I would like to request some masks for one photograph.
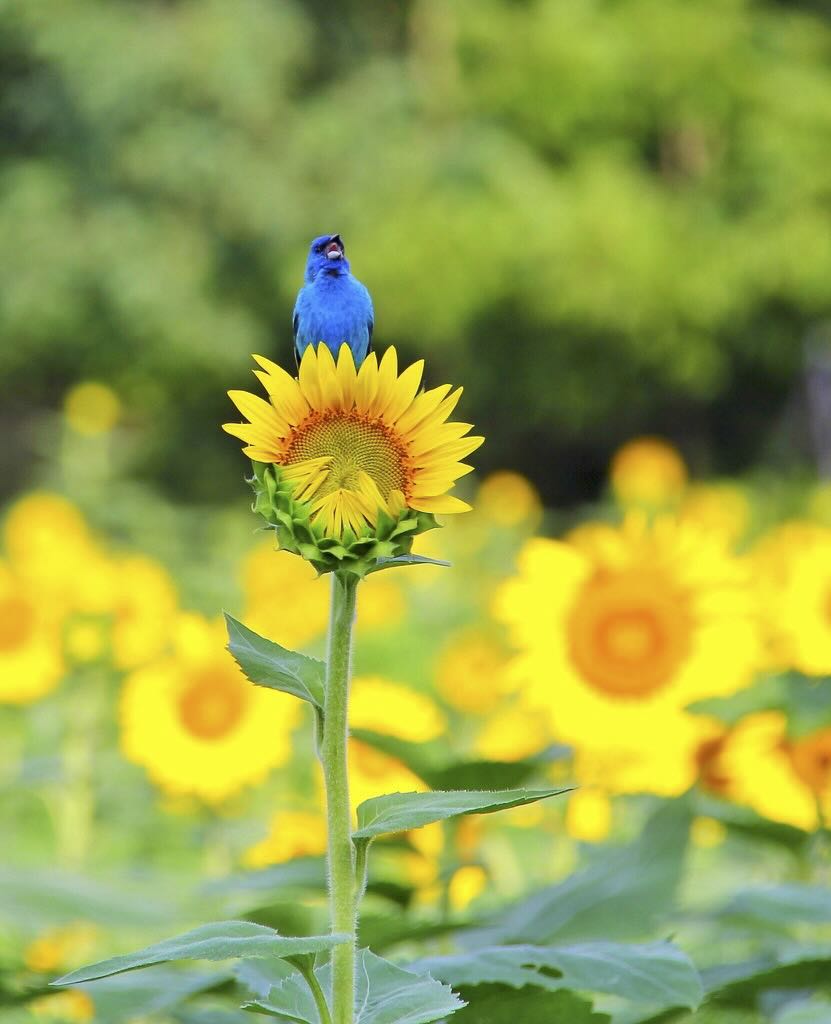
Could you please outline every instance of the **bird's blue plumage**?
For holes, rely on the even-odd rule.
[[[295,355],[299,363],[305,349],[311,344],[325,343],[336,358],[343,343],[348,344],[358,367],[370,352],[374,319],[372,300],[366,287],[353,276],[339,235],[323,235],[312,242],[307,260],[304,285],[298,293],[293,316]]]

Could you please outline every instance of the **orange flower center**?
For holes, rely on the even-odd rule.
[[[661,574],[636,571],[597,574],[583,586],[572,609],[568,626],[568,638],[572,661],[587,682],[604,693],[621,698],[639,698],[647,696],[669,684],[690,651],[692,624],[686,597],[674,589]]]
[[[787,751],[796,774],[813,792],[820,793],[831,787],[831,729],[823,729],[788,744]]]
[[[698,770],[699,781],[704,788],[717,795],[724,795],[730,790],[731,779],[727,774],[721,761],[721,757],[726,743],[726,735],[705,740],[700,743],[695,753],[695,760]]]
[[[29,603],[16,596],[0,599],[0,652],[11,652],[25,645],[31,635],[34,625],[35,618],[33,609]]]
[[[357,490],[359,486],[358,474],[363,471],[371,478],[386,501],[394,489],[408,495],[409,470],[406,452],[398,437],[382,422],[371,420],[354,412],[337,411],[311,415],[295,429],[290,439],[282,461],[285,466],[323,457],[329,458],[331,462],[326,479],[317,492],[319,498],[339,489]]]
[[[180,718],[186,729],[199,739],[210,740],[220,739],[232,731],[240,721],[246,706],[247,689],[233,674],[217,669],[212,669],[193,675],[180,697],[178,706]]]

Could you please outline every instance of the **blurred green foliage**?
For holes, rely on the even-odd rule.
[[[32,427],[74,381],[94,377],[114,384],[129,410],[134,472],[187,499],[225,499],[241,476],[239,452],[216,427],[230,412],[223,389],[247,385],[250,352],[290,359],[290,313],[309,238],[325,230],[343,232],[355,270],[376,299],[378,345],[397,344],[408,357],[428,354],[431,381],[455,380],[469,387],[462,411],[490,437],[479,463],[524,468],[550,498],[586,496],[614,444],[644,427],[682,436],[715,469],[733,469],[756,458],[773,411],[784,403],[800,363],[802,338],[831,308],[831,25],[818,5],[738,0],[394,0],[379,3],[266,0],[6,0],[0,7],[0,373],[3,384],[1,475],[10,488],[31,477]]]

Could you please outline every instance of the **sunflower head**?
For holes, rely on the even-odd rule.
[[[342,346],[337,362],[323,345],[305,350],[297,380],[268,359],[255,357],[262,369],[255,372],[268,393],[269,402],[245,392],[228,393],[249,423],[223,425],[225,430],[247,442],[244,451],[254,462],[255,508],[277,532],[280,547],[303,556],[321,572],[343,570],[362,575],[378,566],[379,560],[409,554],[414,536],[436,526],[434,513],[459,513],[470,507],[447,493],[457,479],[473,469],[460,461],[481,445],[483,438],[466,436],[472,425],[446,422],[462,392],[447,385],[418,393],[424,363],[418,362],[399,374],[395,349],[388,349],[379,363],[372,353],[357,371],[348,345]]]

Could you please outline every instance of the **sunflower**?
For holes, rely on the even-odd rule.
[[[820,676],[831,674],[831,530],[809,522],[792,521],[781,525],[760,540],[753,554],[761,608],[767,633],[771,666],[776,667],[792,667],[807,675]]]
[[[577,749],[577,769],[601,763],[603,768],[584,780],[621,792],[642,790],[670,794],[680,793],[694,778],[694,750],[709,726],[683,710],[698,698],[734,692],[750,681],[757,661],[757,630],[747,573],[741,563],[729,555],[719,538],[665,516],[650,524],[645,516],[632,514],[619,529],[597,525],[566,542],[539,539],[529,542],[521,552],[518,575],[504,584],[497,595],[496,614],[508,624],[519,652],[513,668],[525,706],[546,716],[554,735]]]
[[[436,680],[439,691],[448,704],[462,711],[477,714],[487,714],[497,707],[510,690],[506,671],[508,656],[500,643],[494,638],[492,630],[476,627],[468,627],[453,634],[440,653],[436,666]]]
[[[271,819],[268,835],[248,849],[243,856],[244,864],[250,868],[261,868],[291,860],[298,857],[317,856],[326,853],[327,841],[326,819],[322,811],[316,813],[311,811],[286,811],[277,812]]]
[[[0,563],[0,703],[26,704],[36,700],[52,691],[60,681],[63,671],[60,649],[60,620],[57,612],[14,575],[6,564]]]
[[[467,436],[470,424],[445,422],[459,400],[462,389],[445,385],[419,393],[424,361],[411,365],[399,376],[396,350],[390,347],[379,362],[372,353],[356,371],[350,348],[342,346],[336,364],[326,345],[306,348],[296,380],[272,361],[255,355],[262,370],[255,372],[269,394],[269,402],[243,391],[229,391],[230,398],[249,422],[223,425],[226,431],[246,442],[243,451],[255,462],[279,467],[281,480],[289,486],[293,500],[307,510],[312,525],[324,537],[365,536],[377,526],[382,513],[395,520],[407,509],[427,513],[457,513],[469,510],[468,504],[447,493],[455,481],[473,468],[459,461],[477,449],[484,439]]]
[[[427,742],[437,738],[446,730],[446,722],[441,712],[430,697],[400,684],[391,682],[379,676],[358,676],[353,680],[350,698],[350,726],[394,736],[409,742]]]
[[[772,710],[751,714],[726,733],[714,754],[715,760],[709,771],[719,779],[718,794],[749,806],[762,816],[807,830],[815,829],[819,823],[819,811],[827,820],[831,815],[831,728],[825,727],[795,738],[787,735],[787,719],[783,712]]]
[[[126,679],[120,701],[121,745],[126,758],[145,767],[151,779],[171,796],[194,796],[208,803],[217,804],[249,785],[261,782],[272,768],[287,761],[291,751],[291,733],[298,719],[297,703],[290,696],[250,685],[224,648],[225,636],[222,622],[209,622],[196,615],[181,615],[176,624],[175,653],[138,669]]]
[[[662,507],[675,502],[680,498],[687,483],[687,468],[681,455],[671,444],[658,437],[640,437],[627,442],[614,454],[610,468],[610,481],[615,498],[623,505],[642,505],[652,507]]]

